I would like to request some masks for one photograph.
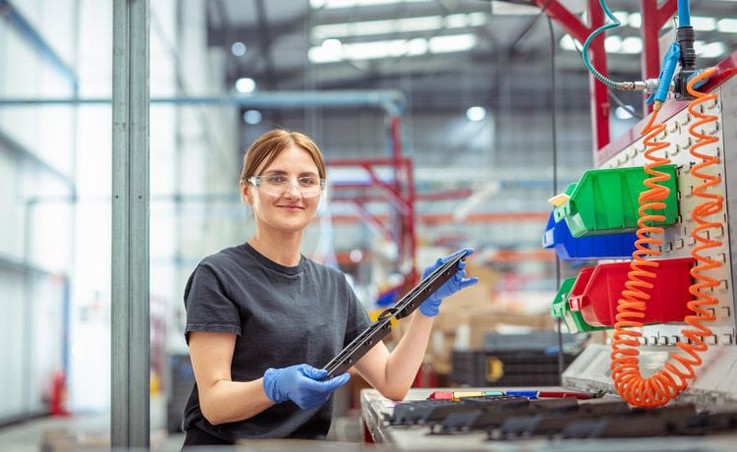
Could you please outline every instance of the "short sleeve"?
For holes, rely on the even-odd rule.
[[[357,336],[370,326],[371,322],[365,309],[358,298],[355,293],[346,280],[345,279],[344,285],[345,291],[348,293],[345,299],[349,302],[348,311],[348,315],[346,329],[346,333],[344,339],[344,347],[354,340]]]
[[[193,331],[206,332],[231,333],[241,335],[240,318],[238,306],[227,295],[222,282],[213,269],[209,265],[200,264],[189,278],[185,291],[184,300],[186,311],[186,318],[185,337],[188,342],[188,333]]]

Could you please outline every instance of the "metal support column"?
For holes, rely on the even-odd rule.
[[[149,444],[149,365],[149,129],[149,0],[113,0],[113,92],[112,227],[112,379],[111,444],[113,448],[147,448]]]

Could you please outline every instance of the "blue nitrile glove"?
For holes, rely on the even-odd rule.
[[[327,375],[327,371],[323,369],[318,369],[306,364],[300,364],[284,368],[275,369],[271,368],[267,369],[263,377],[264,390],[268,398],[275,403],[279,403],[290,400],[302,409],[309,409],[317,407],[327,401],[333,391],[346,383],[350,377],[348,372],[325,381],[318,381]]]
[[[444,284],[433,293],[419,307],[420,312],[426,316],[433,317],[438,314],[440,305],[443,299],[462,289],[478,283],[478,277],[465,278],[465,261],[461,260],[459,263],[457,272]],[[466,252],[470,255],[474,250],[470,248],[465,248],[443,258],[439,258],[435,263],[427,267],[423,272],[422,279],[427,278],[433,271],[458,255],[459,253]]]

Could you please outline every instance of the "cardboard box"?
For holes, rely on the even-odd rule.
[[[490,305],[461,310],[452,310],[448,312],[441,312],[434,326],[427,352],[426,360],[431,363],[435,372],[439,374],[448,374],[451,370],[451,359],[453,350],[476,350],[484,348],[486,334],[490,332],[503,332],[513,329],[517,332],[551,330],[554,324],[553,320],[549,314],[528,315],[503,312]]]

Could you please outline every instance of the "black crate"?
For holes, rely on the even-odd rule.
[[[558,357],[555,353],[551,355],[539,350],[493,351],[481,350],[483,351],[453,351],[452,358],[452,368],[450,384],[461,386],[496,386],[500,387],[509,386],[553,386],[561,384],[558,369]],[[576,356],[564,353],[564,367],[571,363]]]

